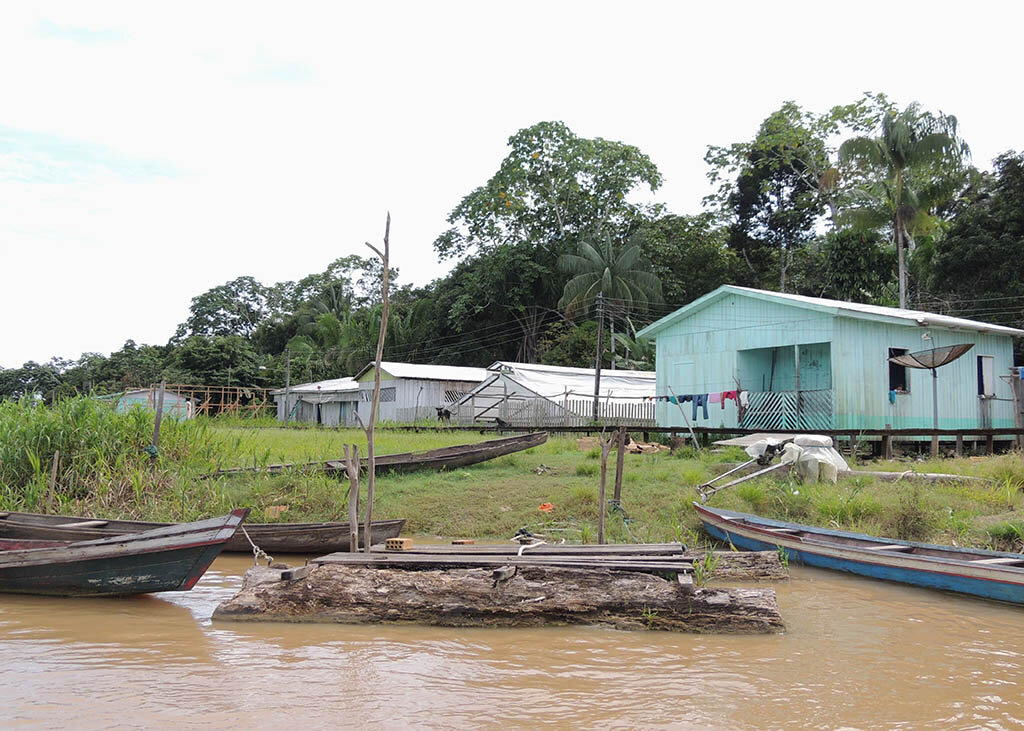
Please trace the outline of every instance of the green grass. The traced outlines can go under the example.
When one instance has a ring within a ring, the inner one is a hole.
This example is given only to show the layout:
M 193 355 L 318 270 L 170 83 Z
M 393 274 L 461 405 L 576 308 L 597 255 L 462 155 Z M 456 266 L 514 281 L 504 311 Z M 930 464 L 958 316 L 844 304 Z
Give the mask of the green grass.
M 344 443 L 357 443 L 365 456 L 365 436 L 361 430 L 286 428 L 254 420 L 197 419 L 189 422 L 163 421 L 159 459 L 153 468 L 143 449 L 152 439 L 153 417 L 143 409 L 120 415 L 94 400 L 76 399 L 46 407 L 27 402 L 0 402 L 0 510 L 43 511 L 49 497 L 49 475 L 55 450 L 61 453 L 53 509 L 60 513 L 163 520 L 185 520 L 221 513 L 238 506 L 253 506 L 252 520 L 263 521 L 265 507 L 287 505 L 284 521 L 346 519 L 348 483 L 312 469 L 200 479 L 220 467 L 315 462 L 342 456 Z M 711 503 L 769 517 L 890 537 L 1017 550 L 1024 549 L 1024 455 L 1013 453 L 989 458 L 966 458 L 913 463 L 914 470 L 979 475 L 988 481 L 967 483 L 883 482 L 866 477 L 844 478 L 838 485 L 810 484 L 767 476 L 717 493 Z M 527 451 L 449 472 L 378 476 L 374 515 L 379 518 L 406 518 L 408 533 L 504 540 L 522 526 L 551 540 L 597 541 L 600 450 L 578 448 L 576 438 L 551 435 L 547 443 Z M 609 541 L 680 541 L 696 548 L 705 542 L 690 502 L 697 499 L 696 486 L 746 458 L 740 450 L 686 450 L 625 457 L 621 512 L 608 511 L 605 530 Z M 416 451 L 488 439 L 494 436 L 471 431 L 417 432 L 382 429 L 377 432 L 377 454 Z M 907 469 L 904 461 L 862 467 L 890 471 Z M 607 492 L 612 497 L 615 468 L 614 451 L 609 458 Z M 554 506 L 550 513 L 538 510 L 544 502 Z

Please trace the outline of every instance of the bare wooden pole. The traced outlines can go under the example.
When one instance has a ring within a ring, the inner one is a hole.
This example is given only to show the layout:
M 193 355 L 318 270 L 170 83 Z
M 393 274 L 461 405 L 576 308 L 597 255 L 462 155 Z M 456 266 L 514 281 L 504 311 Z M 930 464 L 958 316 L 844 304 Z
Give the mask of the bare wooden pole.
M 56 484 L 60 453 L 59 450 L 55 451 L 52 463 L 46 507 L 46 513 L 52 513 L 55 494 Z
M 623 478 L 626 437 L 626 430 L 625 426 L 619 426 L 617 437 L 617 457 L 615 481 L 613 497 L 613 500 L 617 506 L 621 501 L 621 494 Z
M 380 257 L 383 265 L 382 282 L 382 296 L 383 300 L 381 320 L 374 367 L 374 387 L 368 424 L 366 430 L 368 445 L 368 488 L 365 524 L 365 550 L 369 553 L 372 542 L 371 525 L 375 483 L 375 464 L 374 433 L 380 394 L 380 369 L 389 314 L 389 249 L 390 213 L 388 213 L 383 244 L 383 252 L 367 242 L 366 245 Z
M 165 381 L 161 380 L 159 393 L 157 397 L 155 423 L 152 444 L 153 449 L 150 453 L 150 464 L 155 465 L 158 453 L 159 445 L 159 438 L 161 422 L 163 413 Z
M 595 374 L 594 391 L 592 412 L 592 418 L 594 422 L 599 422 L 599 407 L 600 387 L 601 363 L 603 352 L 603 314 L 604 310 L 603 303 L 603 292 L 599 292 L 597 296 L 598 329 L 597 338 L 597 352 L 595 362 Z
M 358 511 L 358 505 L 360 486 L 360 463 L 358 446 L 353 443 L 350 455 L 349 445 L 344 445 L 344 451 L 346 468 L 350 483 L 348 507 L 350 538 L 350 551 L 354 553 L 359 550 L 358 537 L 359 528 Z
M 613 438 L 610 434 L 606 440 L 603 435 L 600 437 L 601 447 L 601 471 L 599 493 L 598 520 L 598 544 L 605 544 L 605 516 L 606 498 L 607 464 L 608 458 L 613 440 Z

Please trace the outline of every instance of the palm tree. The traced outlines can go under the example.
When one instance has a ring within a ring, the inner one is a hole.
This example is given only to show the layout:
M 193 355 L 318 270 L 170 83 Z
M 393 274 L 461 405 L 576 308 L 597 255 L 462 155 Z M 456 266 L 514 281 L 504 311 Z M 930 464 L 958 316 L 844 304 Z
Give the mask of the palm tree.
M 844 142 L 840 148 L 841 161 L 858 164 L 863 172 L 882 171 L 884 177 L 872 179 L 860 190 L 861 196 L 873 200 L 875 204 L 860 208 L 860 213 L 877 214 L 880 208 L 887 211 L 893 234 L 893 242 L 897 249 L 899 286 L 899 306 L 904 309 L 907 305 L 907 281 L 904 246 L 908 242 L 913 245 L 911 233 L 915 219 L 919 222 L 948 190 L 943 180 L 950 169 L 960 170 L 962 162 L 970 155 L 968 146 L 957 135 L 956 117 L 920 111 L 918 103 L 912 103 L 902 112 L 887 111 L 881 122 L 881 135 L 876 137 L 855 137 Z
M 614 318 L 625 319 L 632 309 L 646 307 L 649 303 L 661 301 L 661 283 L 658 277 L 645 269 L 639 245 L 631 240 L 620 251 L 616 251 L 610 235 L 606 235 L 603 244 L 595 246 L 587 242 L 581 242 L 577 254 L 565 254 L 559 257 L 558 264 L 562 270 L 574 275 L 566 283 L 558 306 L 568 313 L 587 307 L 600 297 L 602 305 L 598 315 L 608 314 L 611 326 L 613 368 L 615 351 Z

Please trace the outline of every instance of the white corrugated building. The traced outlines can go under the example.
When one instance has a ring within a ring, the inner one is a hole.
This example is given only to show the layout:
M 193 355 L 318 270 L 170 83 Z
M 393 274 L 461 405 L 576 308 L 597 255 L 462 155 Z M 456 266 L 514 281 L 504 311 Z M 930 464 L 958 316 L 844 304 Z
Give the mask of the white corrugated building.
M 381 361 L 381 391 L 377 422 L 408 422 L 439 419 L 443 410 L 447 409 L 480 384 L 488 375 L 487 370 L 482 368 L 416 364 Z M 374 365 L 372 361 L 353 377 L 358 383 L 358 411 L 364 423 L 368 421 L 374 383 Z
M 488 366 L 486 379 L 452 406 L 453 418 L 461 423 L 494 422 L 520 426 L 582 425 L 592 422 L 595 379 L 595 369 L 590 369 L 499 361 Z M 598 420 L 620 424 L 653 425 L 655 417 L 656 372 L 642 371 L 601 369 Z
M 332 426 L 348 426 L 356 424 L 355 412 L 359 402 L 359 384 L 353 377 L 340 378 L 296 385 L 286 389 L 279 389 L 271 392 L 277 406 L 277 417 L 279 421 L 295 421 Z

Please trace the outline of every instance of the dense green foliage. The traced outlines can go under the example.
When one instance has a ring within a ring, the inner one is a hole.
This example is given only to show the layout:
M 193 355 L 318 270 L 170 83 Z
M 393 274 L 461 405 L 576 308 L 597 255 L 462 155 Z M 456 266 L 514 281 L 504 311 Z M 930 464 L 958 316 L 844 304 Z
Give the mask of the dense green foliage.
M 894 306 L 905 288 L 910 306 L 1016 326 L 1023 325 L 1024 157 L 1011 151 L 999 157 L 991 174 L 971 169 L 955 118 L 908 105 L 901 110 L 881 93 L 817 114 L 789 101 L 769 114 L 748 140 L 707 148 L 708 177 L 715 187 L 702 212 L 684 216 L 642 199 L 660 188 L 663 179 L 654 162 L 638 148 L 623 142 L 579 137 L 561 122 L 540 122 L 508 138 L 509 152 L 494 174 L 455 205 L 433 249 L 454 265 L 447 275 L 421 287 L 397 284 L 398 271 L 391 271 L 391 312 L 384 352 L 386 360 L 482 366 L 501 359 L 590 367 L 596 350 L 595 294 L 605 288 L 605 365 L 654 368 L 652 348 L 633 339 L 639 328 L 726 283 Z M 381 314 L 381 266 L 378 260 L 349 255 L 300 280 L 265 284 L 245 275 L 193 297 L 189 315 L 165 345 L 139 345 L 132 341 L 108 356 L 92 353 L 0 370 L 0 399 L 33 397 L 48 401 L 78 393 L 108 393 L 158 382 L 271 387 L 283 386 L 286 361 L 290 361 L 292 384 L 352 374 L 373 358 Z

